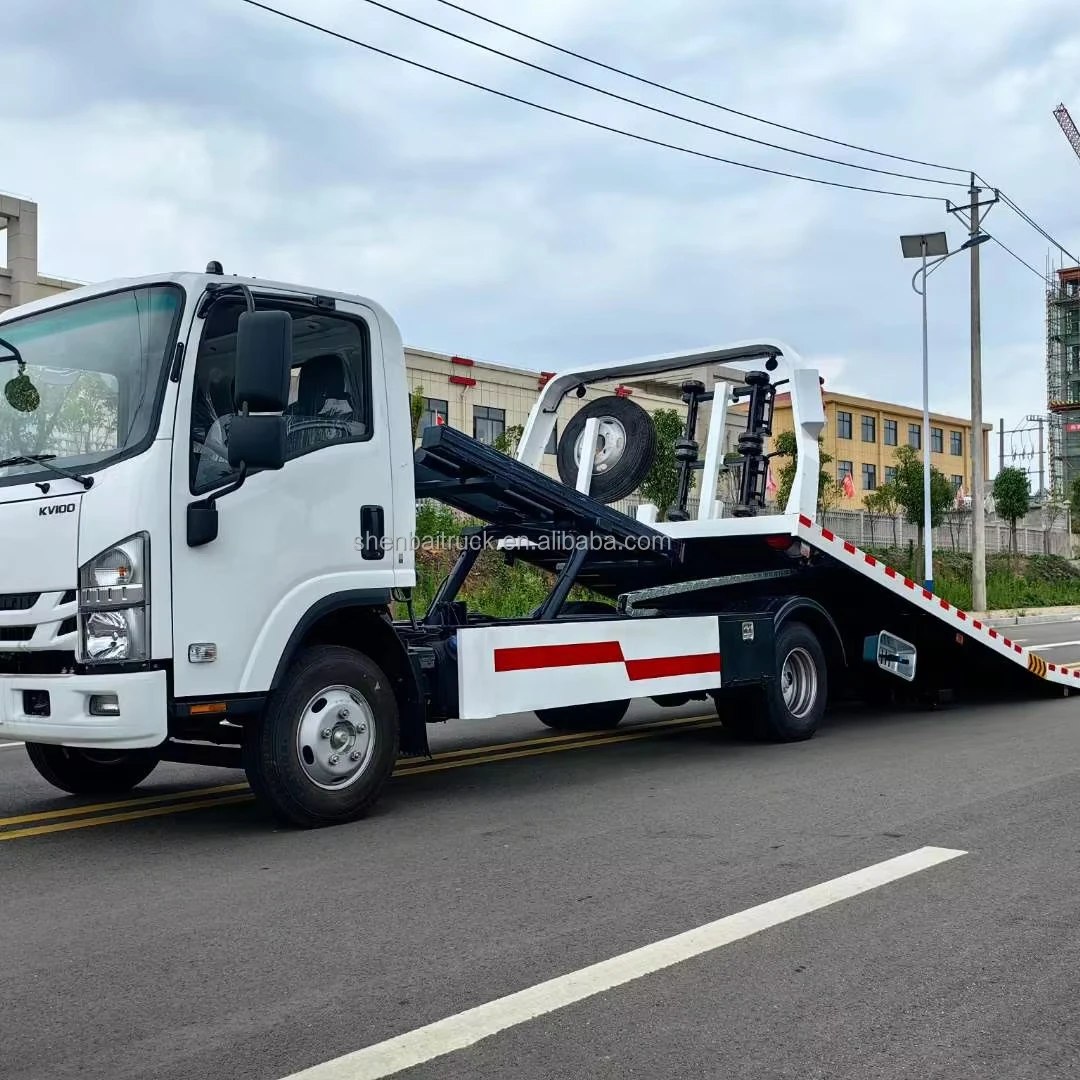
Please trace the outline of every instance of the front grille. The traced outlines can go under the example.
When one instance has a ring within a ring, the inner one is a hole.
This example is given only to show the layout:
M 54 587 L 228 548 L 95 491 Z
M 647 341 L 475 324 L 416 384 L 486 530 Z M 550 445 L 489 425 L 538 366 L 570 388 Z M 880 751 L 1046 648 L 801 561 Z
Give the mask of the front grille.
M 5 653 L 0 645 L 0 675 L 51 675 L 71 673 L 75 670 L 75 658 L 73 652 L 56 650 L 26 651 L 15 653 Z
M 31 626 L 18 626 L 14 627 L 0 627 L 0 642 L 5 641 L 29 641 L 33 636 L 35 627 Z
M 33 608 L 40 598 L 40 593 L 15 593 L 13 594 L 0 594 L 0 611 L 25 611 Z

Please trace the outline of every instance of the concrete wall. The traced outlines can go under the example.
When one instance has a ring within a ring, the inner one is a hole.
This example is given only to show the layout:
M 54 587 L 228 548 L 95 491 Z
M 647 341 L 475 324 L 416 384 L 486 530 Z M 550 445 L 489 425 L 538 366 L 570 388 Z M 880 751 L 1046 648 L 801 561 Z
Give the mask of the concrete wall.
M 0 270 L 0 311 L 62 292 L 77 287 L 78 283 L 40 275 L 38 269 L 38 209 L 36 203 L 12 196 L 0 195 L 0 236 L 6 236 L 6 259 Z

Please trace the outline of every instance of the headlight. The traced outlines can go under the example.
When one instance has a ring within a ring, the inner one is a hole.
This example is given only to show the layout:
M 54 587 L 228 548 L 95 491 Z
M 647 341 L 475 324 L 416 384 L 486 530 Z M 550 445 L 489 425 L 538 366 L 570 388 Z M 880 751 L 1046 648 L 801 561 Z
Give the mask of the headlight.
M 97 663 L 143 661 L 149 656 L 149 620 L 148 616 L 149 588 L 148 559 L 149 538 L 147 533 L 140 533 L 121 541 L 95 556 L 79 569 L 79 659 L 86 664 Z

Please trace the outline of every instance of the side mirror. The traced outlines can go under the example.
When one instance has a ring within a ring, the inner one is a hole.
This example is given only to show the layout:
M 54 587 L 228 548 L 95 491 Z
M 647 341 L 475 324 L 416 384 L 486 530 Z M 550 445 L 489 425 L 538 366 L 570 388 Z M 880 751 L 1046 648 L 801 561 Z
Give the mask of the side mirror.
M 236 343 L 234 400 L 237 412 L 260 413 L 281 414 L 288 405 L 292 359 L 292 319 L 286 311 L 245 311 L 239 316 Z
M 228 435 L 228 454 L 230 466 L 237 468 L 243 466 L 248 473 L 257 470 L 280 470 L 286 461 L 286 419 L 280 415 L 240 415 L 233 416 Z

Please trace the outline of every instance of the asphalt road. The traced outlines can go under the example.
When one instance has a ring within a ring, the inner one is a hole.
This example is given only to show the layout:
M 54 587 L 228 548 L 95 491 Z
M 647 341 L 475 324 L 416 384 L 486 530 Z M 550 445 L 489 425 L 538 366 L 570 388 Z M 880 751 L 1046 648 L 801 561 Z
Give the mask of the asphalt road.
M 926 847 L 954 849 L 947 861 L 774 925 L 527 1021 L 398 1074 L 406 1080 L 685 1078 L 1075 1078 L 1080 1072 L 1075 973 L 1080 959 L 1080 895 L 1076 887 L 1080 793 L 1080 699 L 894 713 L 835 712 L 813 741 L 790 746 L 739 746 L 708 721 L 648 731 L 631 725 L 586 745 L 552 735 L 529 716 L 446 728 L 431 764 L 401 772 L 371 819 L 313 834 L 274 829 L 242 794 L 242 777 L 164 765 L 137 793 L 138 804 L 57 817 L 73 804 L 38 781 L 19 747 L 0 751 L 0 833 L 19 833 L 0 845 L 0 1076 L 14 1080 L 274 1080 L 687 931 Z M 480 756 L 468 747 L 523 738 L 549 739 Z M 333 1080 L 383 1075 L 342 1068 Z M 215 784 L 219 795 L 176 795 Z M 184 812 L 195 803 L 240 800 Z

